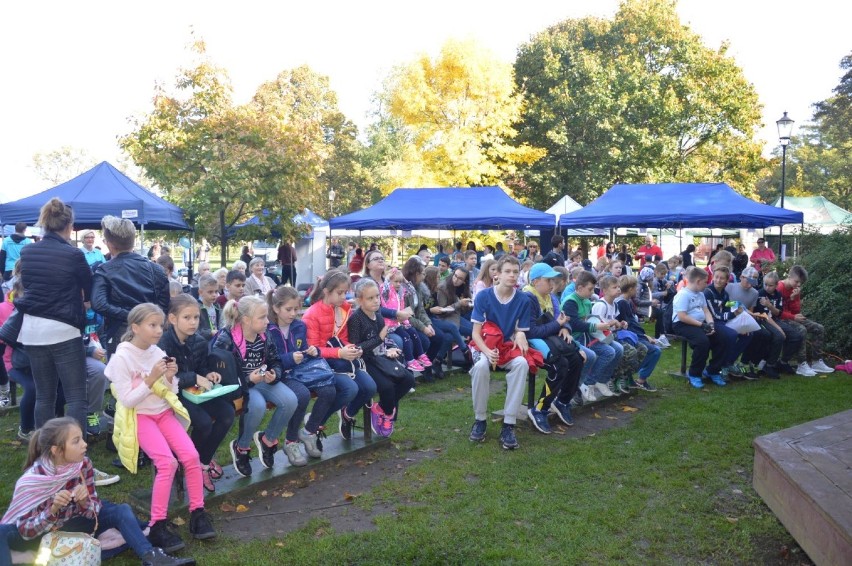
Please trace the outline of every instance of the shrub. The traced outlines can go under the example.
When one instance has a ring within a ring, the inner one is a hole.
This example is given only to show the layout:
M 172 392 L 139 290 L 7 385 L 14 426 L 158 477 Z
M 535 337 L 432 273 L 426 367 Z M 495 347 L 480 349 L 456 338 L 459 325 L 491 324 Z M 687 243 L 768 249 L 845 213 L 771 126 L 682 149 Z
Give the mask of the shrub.
M 852 229 L 848 226 L 831 234 L 825 235 L 810 233 L 802 235 L 800 263 L 808 270 L 809 278 L 803 289 L 803 314 L 824 325 L 826 330 L 826 352 L 837 355 L 842 359 L 852 358 L 852 334 L 849 330 L 849 325 L 852 320 L 852 239 Z

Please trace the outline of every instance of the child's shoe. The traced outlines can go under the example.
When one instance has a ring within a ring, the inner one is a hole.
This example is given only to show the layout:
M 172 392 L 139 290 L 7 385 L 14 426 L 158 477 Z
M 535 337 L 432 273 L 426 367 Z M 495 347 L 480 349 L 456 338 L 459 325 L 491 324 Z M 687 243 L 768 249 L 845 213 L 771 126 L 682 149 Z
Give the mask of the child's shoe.
M 215 484 L 213 480 L 209 466 L 206 467 L 202 466 L 202 477 L 203 485 L 204 489 L 211 493 L 215 493 Z
M 322 452 L 317 445 L 317 435 L 309 433 L 306 429 L 302 428 L 298 434 L 299 439 L 304 445 L 308 456 L 315 458 L 319 458 L 322 456 Z
M 155 547 L 140 558 L 142 566 L 188 566 L 195 565 L 196 561 L 191 558 L 179 558 L 168 555 L 161 548 Z
M 547 413 L 531 407 L 527 411 L 528 416 L 535 429 L 544 434 L 551 434 L 552 432 L 547 419 Z
M 355 425 L 355 420 L 346 414 L 346 409 L 344 406 L 339 412 L 339 431 L 343 439 L 347 440 L 351 440 L 352 436 L 352 432 Z
M 594 392 L 594 387 L 586 384 L 581 384 L 580 389 L 582 397 L 584 403 L 592 403 L 597 401 L 597 398 Z
M 836 370 L 826 365 L 822 358 L 820 359 L 815 362 L 810 364 L 811 370 L 818 373 L 832 373 Z
M 555 398 L 550 408 L 550 412 L 556 414 L 561 421 L 567 426 L 573 426 L 574 422 L 570 410 L 570 404 L 564 404 Z
M 262 432 L 258 431 L 254 433 L 253 438 L 261 456 L 261 462 L 264 467 L 268 469 L 273 467 L 274 463 L 274 455 L 278 448 L 278 444 L 277 440 L 274 445 L 270 446 L 267 444 L 266 439 Z
M 816 375 L 816 371 L 812 370 L 808 363 L 803 361 L 799 365 L 795 371 L 795 374 L 807 377 L 812 377 Z
M 221 466 L 214 460 L 216 459 L 211 459 L 209 466 L 210 472 L 211 477 L 215 480 L 216 479 L 220 479 L 223 475 L 223 470 Z
M 485 438 L 487 425 L 487 421 L 483 420 L 475 420 L 473 425 L 469 436 L 469 440 L 473 442 L 482 442 Z
M 639 389 L 644 391 L 651 392 L 656 392 L 657 390 L 646 378 L 645 380 L 636 382 Z
M 425 368 L 430 367 L 432 366 L 432 362 L 426 354 L 424 353 L 417 357 L 417 359 L 421 365 Z
M 150 526 L 150 530 L 147 537 L 152 546 L 160 548 L 167 553 L 173 553 L 181 550 L 185 547 L 185 543 L 174 531 L 175 527 L 166 519 L 157 521 Z
M 406 366 L 409 370 L 417 372 L 422 372 L 425 368 L 415 359 L 413 359 L 407 363 Z
M 620 396 L 621 392 L 619 388 L 617 387 L 616 382 L 621 380 L 610 379 L 607 383 L 607 386 L 611 392 L 614 396 Z
M 728 385 L 724 379 L 721 374 L 710 374 L 706 368 L 703 372 L 703 377 L 710 379 L 715 385 L 719 386 L 723 386 Z
M 301 443 L 297 442 L 285 441 L 284 448 L 285 453 L 291 466 L 298 467 L 304 466 L 308 463 L 306 457 L 303 455 L 300 447 Z
M 703 381 L 701 377 L 697 377 L 687 374 L 687 377 L 690 383 L 690 385 L 697 389 L 700 389 L 704 387 Z
M 599 392 L 602 397 L 611 397 L 615 395 L 610 389 L 606 383 L 598 382 L 593 385 L 598 394 Z
M 516 437 L 514 428 L 514 425 L 504 423 L 501 430 L 500 439 L 502 448 L 506 450 L 513 450 L 519 447 Z
M 233 465 L 235 470 L 240 476 L 247 477 L 251 476 L 252 472 L 251 463 L 250 449 L 242 450 L 237 445 L 237 439 L 233 439 L 230 444 L 230 450 L 232 457 Z
M 213 527 L 210 517 L 207 513 L 204 508 L 199 508 L 191 512 L 189 527 L 189 530 L 195 539 L 200 540 L 206 540 L 216 537 L 216 532 Z

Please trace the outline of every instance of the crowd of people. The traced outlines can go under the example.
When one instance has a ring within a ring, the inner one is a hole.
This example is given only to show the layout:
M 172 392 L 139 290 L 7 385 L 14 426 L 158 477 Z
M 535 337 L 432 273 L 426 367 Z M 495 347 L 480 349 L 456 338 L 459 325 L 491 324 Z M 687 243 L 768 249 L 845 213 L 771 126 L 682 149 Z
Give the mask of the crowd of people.
M 651 378 L 669 338 L 678 335 L 694 349 L 687 381 L 698 389 L 708 380 L 722 387 L 730 379 L 832 371 L 822 360 L 823 326 L 801 315 L 801 286 L 807 279 L 806 270 L 796 265 L 782 281 L 772 269 L 773 257 L 762 241 L 740 270 L 738 254 L 719 250 L 705 270 L 692 264 L 691 249 L 665 260 L 651 237 L 634 257 L 605 243 L 594 265 L 556 234 L 543 256 L 536 241 L 504 245 L 431 250 L 423 246 L 399 268 L 390 266 L 381 250 L 331 241 L 328 254 L 331 266 L 312 288 L 307 307 L 295 287 L 295 250 L 285 243 L 277 257 L 287 268 L 280 282 L 267 277 L 264 259 L 252 257 L 249 247 L 231 269 L 212 270 L 205 260 L 189 286 L 177 282 L 172 257 L 160 247 L 147 258 L 133 251 L 137 233 L 131 221 L 106 215 L 100 226 L 108 254 L 94 247 L 94 233 L 84 232 L 82 249 L 70 244 L 74 211 L 55 198 L 41 210 L 42 240 L 27 243 L 21 226 L 4 250 L 9 291 L 0 311 L 5 377 L 23 386 L 18 437 L 30 444 L 27 465 L 0 526 L 0 565 L 7 563 L 10 549 L 23 550 L 54 529 L 104 532 L 115 527 L 124 538 L 115 553 L 130 547 L 145 564 L 190 564 L 192 559 L 171 556 L 185 546 L 168 517 L 169 493 L 180 465 L 189 499 L 189 534 L 202 541 L 217 536 L 203 501 L 225 472 L 215 455 L 237 421 L 238 435 L 227 445 L 234 471 L 241 476 L 253 475 L 252 451 L 263 468 L 273 468 L 279 447 L 292 467 L 321 457 L 327 422 L 336 415 L 340 437 L 351 440 L 358 411 L 368 411 L 372 432 L 381 437 L 392 436 L 403 398 L 420 384 L 445 378 L 445 370 L 459 362 L 471 375 L 473 414 L 470 441 L 485 441 L 492 371 L 504 370 L 507 384 L 499 446 L 508 451 L 519 447 L 515 429 L 528 373 L 543 374 L 541 393 L 526 412 L 535 430 L 551 434 L 550 415 L 566 426 L 574 425 L 572 407 L 637 390 L 655 392 Z M 146 457 L 155 467 L 149 522 L 139 522 L 127 506 L 101 500 L 96 489 L 120 478 L 96 469 L 86 455 L 86 442 L 100 434 L 104 395 L 109 386 L 115 401 L 112 439 L 123 467 L 134 473 Z M 656 320 L 651 336 L 642 322 Z

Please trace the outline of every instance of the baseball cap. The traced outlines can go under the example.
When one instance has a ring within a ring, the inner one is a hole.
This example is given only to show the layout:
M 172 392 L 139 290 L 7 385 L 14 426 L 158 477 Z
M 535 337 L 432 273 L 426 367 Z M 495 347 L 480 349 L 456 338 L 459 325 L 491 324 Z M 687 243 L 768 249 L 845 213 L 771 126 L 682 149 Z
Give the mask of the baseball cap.
M 528 280 L 533 281 L 540 278 L 555 278 L 562 276 L 549 265 L 545 263 L 535 263 L 530 270 Z
M 745 279 L 749 282 L 752 287 L 756 286 L 758 282 L 757 280 L 758 274 L 757 270 L 753 267 L 746 267 L 741 274 L 741 278 Z

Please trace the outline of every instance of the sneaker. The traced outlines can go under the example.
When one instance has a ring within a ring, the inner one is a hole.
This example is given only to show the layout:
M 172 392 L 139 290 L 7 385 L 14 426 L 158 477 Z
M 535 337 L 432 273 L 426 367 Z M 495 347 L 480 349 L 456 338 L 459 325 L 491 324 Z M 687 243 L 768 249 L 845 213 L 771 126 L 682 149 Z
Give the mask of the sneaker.
M 637 385 L 640 390 L 648 392 L 656 392 L 657 388 L 652 385 L 648 379 L 643 380 L 645 381 L 636 381 Z
M 697 389 L 700 389 L 704 387 L 703 381 L 701 377 L 695 377 L 687 374 L 687 377 L 690 383 L 690 385 Z
M 25 433 L 19 425 L 17 433 L 17 438 L 23 442 L 29 443 L 30 440 L 34 433 L 34 429 Z
M 573 426 L 574 422 L 570 409 L 570 404 L 565 404 L 556 399 L 555 398 L 550 408 L 550 413 L 556 414 L 565 426 Z
M 771 379 L 780 379 L 780 374 L 777 368 L 767 364 L 764 366 L 763 371 L 766 376 Z
M 141 557 L 141 562 L 142 566 L 194 566 L 196 563 L 195 559 L 191 558 L 179 558 L 168 555 L 160 548 L 155 547 Z
M 616 382 L 622 380 L 619 378 L 618 380 L 612 379 L 608 380 L 607 386 L 610 390 L 614 397 L 615 396 L 620 396 L 621 392 L 619 388 L 617 387 Z
M 633 378 L 632 376 L 627 378 L 626 379 L 626 385 L 628 389 L 628 390 L 633 389 L 638 389 L 639 387 L 637 383 Z
M 439 380 L 444 379 L 445 375 L 444 373 L 443 366 L 440 360 L 436 358 L 436 359 L 432 360 L 433 376 Z
M 724 369 L 728 370 L 721 373 L 730 377 L 739 378 L 744 378 L 746 371 L 744 367 L 740 364 L 735 363 Z
M 823 359 L 820 359 L 815 362 L 810 364 L 811 370 L 818 373 L 833 373 L 835 370 L 824 363 Z
M 176 532 L 176 527 L 164 518 L 150 526 L 150 530 L 147 537 L 152 546 L 160 548 L 166 553 L 173 553 L 181 550 L 185 547 L 185 543 Z
M 379 403 L 374 402 L 370 408 L 371 428 L 374 434 L 378 435 L 381 429 L 381 425 L 380 420 L 384 415 L 384 414 L 378 404 Z
M 582 399 L 584 403 L 592 403 L 597 401 L 594 391 L 594 386 L 590 386 L 585 384 L 580 384 L 580 390 L 582 395 Z
M 206 467 L 202 466 L 202 478 L 203 486 L 205 490 L 211 493 L 215 493 L 215 485 L 211 473 L 211 471 L 209 466 Z
M 223 475 L 223 470 L 221 466 L 214 460 L 216 459 L 211 459 L 209 466 L 210 474 L 213 479 L 220 479 Z
M 421 372 L 425 369 L 416 359 L 412 359 L 414 360 L 409 361 L 406 366 L 409 370 L 416 372 Z
M 668 348 L 672 345 L 671 344 L 666 336 L 666 335 L 662 334 L 659 338 L 656 339 L 658 346 L 664 349 Z
M 230 442 L 230 450 L 235 471 L 241 476 L 248 477 L 252 474 L 250 449 L 243 450 L 238 448 L 236 438 Z
M 533 408 L 530 408 L 526 411 L 532 425 L 540 432 L 544 434 L 550 434 L 552 432 L 547 419 L 547 413 Z
M 290 465 L 296 467 L 301 467 L 307 465 L 307 459 L 301 449 L 301 443 L 296 441 L 285 441 L 283 450 L 288 459 Z
M 213 527 L 209 514 L 202 507 L 191 512 L 189 527 L 189 530 L 195 539 L 200 540 L 204 540 L 211 539 L 216 537 L 216 532 Z
M 780 373 L 791 375 L 796 373 L 796 369 L 788 362 L 780 361 L 777 368 Z
M 0 407 L 7 407 L 11 405 L 10 390 L 10 386 L 7 384 L 4 389 L 0 389 Z
M 306 453 L 313 458 L 319 458 L 322 456 L 322 452 L 317 445 L 317 435 L 309 433 L 306 429 L 302 428 L 298 434 L 299 440 L 304 444 Z
M 94 485 L 98 487 L 110 485 L 120 482 L 120 476 L 117 474 L 110 474 L 99 470 L 95 468 L 94 471 Z
M 622 378 L 617 380 L 616 381 L 616 387 L 619 393 L 626 394 L 630 393 L 630 389 L 628 385 L 629 378 Z
M 501 447 L 506 450 L 512 450 L 518 448 L 519 445 L 516 438 L 515 431 L 515 426 L 511 424 L 506 424 L 504 423 L 501 430 L 500 437 Z
M 273 446 L 269 446 L 264 440 L 266 439 L 263 433 L 259 431 L 254 433 L 253 438 L 254 442 L 258 449 L 260 455 L 260 459 L 263 466 L 268 469 L 274 467 L 274 455 L 278 448 L 278 441 Z
M 86 428 L 87 434 L 94 436 L 98 436 L 101 432 L 100 419 L 98 413 L 88 413 L 86 419 L 87 417 Z
M 483 420 L 475 420 L 473 425 L 469 436 L 469 440 L 473 442 L 481 442 L 485 439 L 486 433 L 487 421 Z
M 718 386 L 724 386 L 727 384 L 721 374 L 711 374 L 705 369 L 703 373 L 703 377 L 708 378 L 715 384 Z
M 417 361 L 425 368 L 433 366 L 432 362 L 426 354 L 424 353 L 417 357 Z
M 579 389 L 576 391 L 569 404 L 572 408 L 583 407 L 584 401 L 582 393 Z
M 347 440 L 351 440 L 352 436 L 352 432 L 355 424 L 355 420 L 347 415 L 345 406 L 339 412 L 339 431 L 343 439 Z
M 816 375 L 816 372 L 812 370 L 806 362 L 801 362 L 795 371 L 795 374 L 807 377 L 811 377 Z
M 387 438 L 393 434 L 396 415 L 396 407 L 390 415 L 383 413 L 380 419 L 379 425 L 380 429 L 378 433 L 379 436 Z
M 743 377 L 747 380 L 753 381 L 754 380 L 758 380 L 759 378 L 758 370 L 751 364 L 747 365 L 744 370 Z
M 599 382 L 594 384 L 595 389 L 599 393 L 604 397 L 611 397 L 615 395 L 610 389 L 607 384 Z

